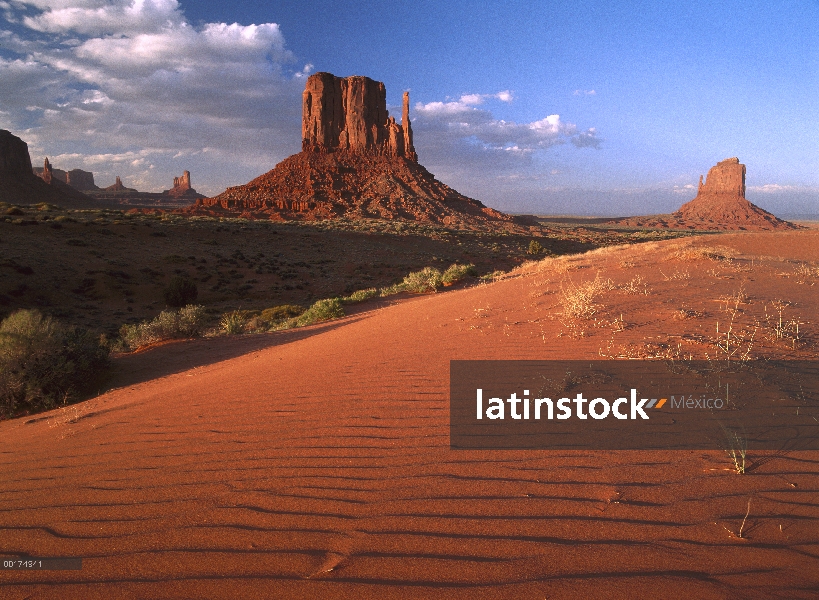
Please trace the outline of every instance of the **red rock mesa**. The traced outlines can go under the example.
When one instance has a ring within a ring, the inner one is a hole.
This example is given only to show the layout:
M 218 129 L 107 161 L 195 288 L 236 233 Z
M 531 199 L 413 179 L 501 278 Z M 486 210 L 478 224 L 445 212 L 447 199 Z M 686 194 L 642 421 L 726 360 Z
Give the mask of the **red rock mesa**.
M 383 83 L 361 76 L 340 78 L 328 73 L 316 73 L 308 78 L 303 95 L 302 152 L 285 159 L 272 170 L 245 185 L 229 188 L 219 196 L 198 201 L 191 211 L 208 213 L 218 211 L 249 215 L 266 215 L 273 219 L 394 218 L 443 223 L 449 225 L 477 226 L 492 221 L 512 222 L 512 218 L 461 194 L 437 180 L 418 162 L 409 115 L 409 93 L 403 95 L 402 123 L 398 124 L 386 109 L 386 91 Z

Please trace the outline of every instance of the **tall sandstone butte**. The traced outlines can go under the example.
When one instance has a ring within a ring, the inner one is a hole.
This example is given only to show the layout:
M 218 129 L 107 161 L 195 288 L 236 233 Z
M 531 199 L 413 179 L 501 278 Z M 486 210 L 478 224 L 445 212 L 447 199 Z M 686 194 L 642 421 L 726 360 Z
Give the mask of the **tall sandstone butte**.
M 328 73 L 315 73 L 307 79 L 303 97 L 302 134 L 302 152 L 287 158 L 270 171 L 245 185 L 230 188 L 215 198 L 200 199 L 190 210 L 194 212 L 229 211 L 248 216 L 266 214 L 272 219 L 393 218 L 480 227 L 491 221 L 511 222 L 512 218 L 461 194 L 437 180 L 418 162 L 409 115 L 409 93 L 403 93 L 402 120 L 400 124 L 387 112 L 385 84 L 362 76 L 340 78 Z
M 739 158 L 733 157 L 719 162 L 709 170 L 705 182 L 700 175 L 697 197 L 681 206 L 672 216 L 689 223 L 697 225 L 702 229 L 736 229 L 745 230 L 788 229 L 797 228 L 792 224 L 783 220 L 749 202 L 745 197 L 746 185 L 746 166 L 739 162 Z

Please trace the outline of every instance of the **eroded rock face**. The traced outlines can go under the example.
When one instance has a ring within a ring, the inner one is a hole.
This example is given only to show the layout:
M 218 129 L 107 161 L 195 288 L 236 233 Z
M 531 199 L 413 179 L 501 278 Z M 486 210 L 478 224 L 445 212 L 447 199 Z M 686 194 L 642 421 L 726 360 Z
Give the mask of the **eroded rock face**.
M 745 198 L 745 183 L 746 169 L 745 165 L 740 163 L 738 158 L 734 157 L 721 161 L 709 170 L 705 184 L 701 175 L 698 191 L 698 196 L 723 194 Z
M 174 178 L 174 185 L 172 189 L 163 191 L 164 195 L 176 198 L 182 198 L 186 197 L 195 198 L 201 198 L 205 197 L 194 190 L 191 186 L 190 171 L 185 170 L 182 176 Z
M 81 191 L 86 190 L 95 190 L 100 189 L 95 185 L 93 173 L 79 169 L 73 169 L 65 173 L 66 177 L 65 182 L 74 188 Z
M 32 174 L 32 166 L 27 144 L 21 139 L 15 136 L 6 130 L 0 130 L 0 174 L 8 176 L 14 175 L 19 176 L 26 177 Z
M 401 125 L 386 110 L 386 91 L 383 83 L 361 76 L 340 78 L 328 73 L 321 72 L 308 77 L 303 95 L 302 151 L 315 152 L 345 151 L 360 154 L 403 156 L 411 160 L 417 160 L 412 142 L 412 136 L 409 118 L 409 96 L 405 91 Z

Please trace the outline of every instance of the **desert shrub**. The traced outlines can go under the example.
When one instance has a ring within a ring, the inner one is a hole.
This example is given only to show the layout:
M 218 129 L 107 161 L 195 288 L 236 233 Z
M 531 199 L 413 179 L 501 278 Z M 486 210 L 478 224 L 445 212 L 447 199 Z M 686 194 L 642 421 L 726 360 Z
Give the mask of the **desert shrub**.
M 265 322 L 271 323 L 289 318 L 300 316 L 306 310 L 302 307 L 297 305 L 281 305 L 262 310 L 259 316 Z
M 563 315 L 568 318 L 581 319 L 587 319 L 594 315 L 600 307 L 594 301 L 604 291 L 611 290 L 614 286 L 610 280 L 601 279 L 598 272 L 594 280 L 587 281 L 576 284 L 569 280 L 565 286 L 561 283 L 561 304 L 564 310 Z
M 228 334 L 236 334 L 243 333 L 252 319 L 255 319 L 259 315 L 258 311 L 235 310 L 224 314 L 220 320 L 220 325 L 223 331 Z M 259 324 L 255 323 L 251 329 L 257 329 Z
M 442 284 L 442 275 L 440 271 L 433 267 L 426 267 L 420 271 L 412 272 L 404 278 L 403 284 L 404 290 L 415 293 L 435 292 Z
M 446 285 L 451 284 L 468 276 L 476 276 L 477 274 L 475 270 L 474 265 L 470 264 L 465 265 L 453 264 L 442 274 L 441 279 L 442 283 Z
M 12 416 L 22 411 L 31 412 L 46 410 L 74 399 L 91 385 L 108 365 L 108 347 L 100 343 L 100 339 L 85 330 L 66 326 L 34 310 L 18 310 L 0 322 L 0 416 Z
M 330 298 L 317 301 L 312 305 L 302 314 L 291 321 L 292 325 L 299 326 L 305 326 L 345 316 L 341 301 L 337 298 Z
M 11 216 L 20 216 L 25 214 L 24 211 L 17 207 L 11 207 L 5 211 L 5 214 Z
M 370 289 L 359 290 L 352 293 L 351 295 L 341 298 L 341 303 L 355 303 L 362 302 L 371 298 L 375 297 L 379 295 L 379 290 L 375 288 L 368 288 Z
M 201 335 L 205 320 L 205 308 L 199 305 L 188 305 L 176 311 L 163 311 L 153 320 L 131 325 L 127 324 L 122 326 L 120 330 L 120 336 L 126 346 L 133 350 L 150 344 L 169 339 L 194 337 Z
M 528 247 L 527 253 L 530 255 L 535 255 L 539 254 L 544 250 L 543 246 L 536 240 L 531 240 Z
M 392 295 L 397 294 L 406 290 L 404 282 L 385 287 L 379 289 L 379 296 L 384 297 Z
M 182 307 L 192 303 L 198 298 L 198 290 L 196 284 L 188 278 L 180 276 L 174 276 L 170 281 L 163 293 L 164 299 L 168 306 L 177 307 Z

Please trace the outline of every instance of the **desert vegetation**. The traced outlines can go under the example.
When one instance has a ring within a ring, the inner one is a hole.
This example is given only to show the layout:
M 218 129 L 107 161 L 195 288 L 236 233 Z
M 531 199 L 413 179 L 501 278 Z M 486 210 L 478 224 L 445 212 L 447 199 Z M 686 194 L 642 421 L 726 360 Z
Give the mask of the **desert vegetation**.
M 108 364 L 109 349 L 106 340 L 81 329 L 63 324 L 35 310 L 18 310 L 0 322 L 0 418 L 50 409 L 74 401 L 101 379 Z

